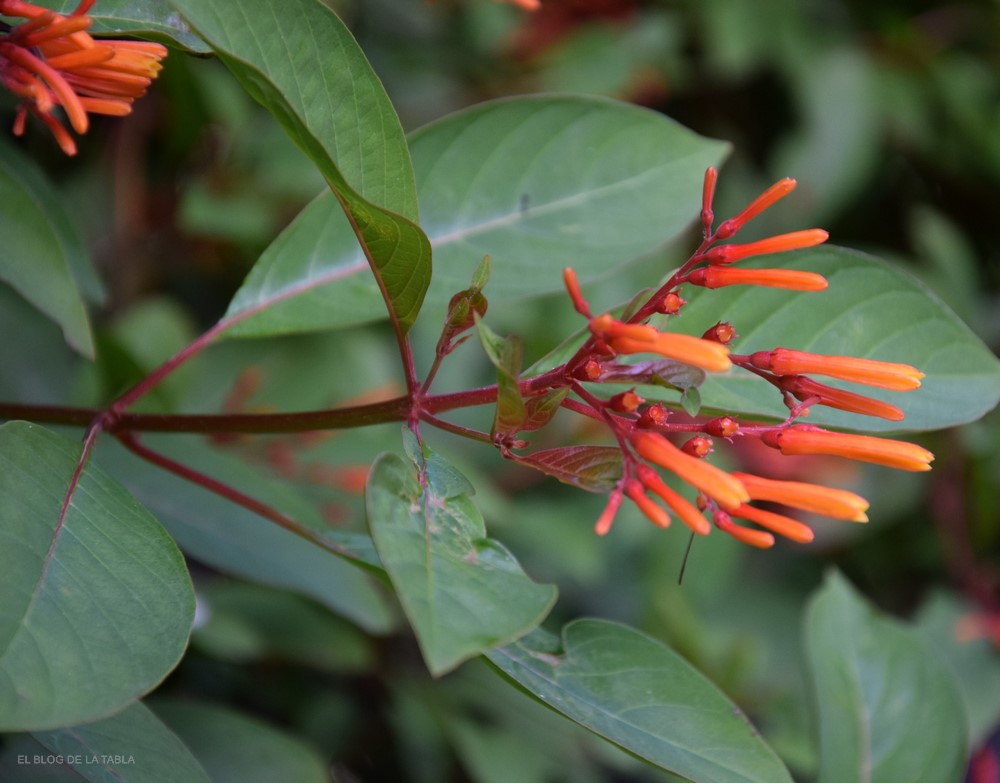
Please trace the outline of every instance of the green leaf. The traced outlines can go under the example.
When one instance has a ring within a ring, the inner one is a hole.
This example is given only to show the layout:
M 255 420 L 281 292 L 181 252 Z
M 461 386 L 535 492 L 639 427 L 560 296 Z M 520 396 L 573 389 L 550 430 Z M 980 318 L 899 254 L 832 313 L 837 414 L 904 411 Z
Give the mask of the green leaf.
M 610 492 L 621 478 L 623 469 L 622 451 L 619 447 L 583 445 L 560 447 L 537 451 L 529 455 L 514 457 L 519 464 L 526 465 L 556 478 L 565 483 L 578 488 L 597 493 Z
M 716 322 L 722 312 L 741 335 L 734 348 L 743 355 L 780 346 L 822 354 L 845 355 L 911 364 L 926 373 L 920 389 L 907 393 L 891 392 L 854 385 L 853 389 L 901 407 L 907 416 L 901 424 L 815 406 L 810 411 L 809 423 L 875 431 L 936 429 L 972 421 L 994 408 L 1000 398 L 1000 360 L 929 290 L 907 274 L 872 256 L 840 248 L 825 247 L 768 258 L 746 266 L 784 267 L 819 272 L 829 280 L 829 289 L 818 293 L 801 293 L 747 286 L 698 291 L 684 310 L 683 326 L 693 334 Z M 783 419 L 788 413 L 775 389 L 755 376 L 736 370 L 725 376 L 712 375 L 700 389 L 706 409 Z M 836 381 L 819 378 L 820 382 L 838 385 Z
M 805 621 L 807 655 L 815 689 L 819 720 L 821 755 L 820 783 L 898 783 L 949 783 L 959 779 L 964 768 L 966 725 L 960 697 L 950 673 L 914 632 L 889 618 L 878 615 L 838 573 L 832 571 L 808 608 Z
M 569 392 L 568 388 L 553 390 L 530 398 L 525 401 L 526 419 L 520 426 L 520 431 L 533 431 L 541 429 L 554 417 Z
M 159 0 L 101 0 L 86 14 L 94 20 L 88 31 L 98 36 L 109 33 L 123 33 L 177 44 L 193 52 L 204 53 L 211 50 L 204 42 L 192 33 L 191 29 L 169 5 Z M 79 6 L 79 0 L 39 0 L 36 4 L 67 15 Z
M 410 157 L 399 121 L 385 91 L 348 30 L 329 8 L 317 0 L 172 0 L 251 95 L 272 113 L 324 176 L 351 224 L 343 239 L 357 235 L 394 322 L 403 333 L 413 324 L 431 276 L 430 245 L 417 224 L 417 201 Z M 264 254 L 231 304 L 225 318 L 241 321 L 240 334 L 275 334 L 286 330 L 287 308 L 293 308 L 309 328 L 321 328 L 323 323 L 309 324 L 315 312 L 301 300 L 317 303 L 317 290 L 345 273 L 335 265 L 316 267 L 301 264 L 301 256 L 277 256 Z M 271 19 L 270 35 L 260 36 L 261 23 Z M 321 295 L 325 308 L 336 306 Z
M 776 783 L 792 780 L 775 753 L 763 742 L 745 716 L 714 685 L 669 648 L 634 629 L 611 622 L 587 619 L 575 621 L 564 626 L 561 639 L 539 630 L 516 643 L 488 652 L 487 659 L 536 699 L 650 763 L 699 783 Z
M 487 356 L 497 369 L 497 380 L 498 392 L 495 416 L 490 434 L 495 438 L 503 438 L 515 435 L 527 419 L 527 410 L 518 385 L 518 381 L 523 358 L 523 344 L 519 337 L 513 336 L 502 338 L 496 334 L 476 315 L 476 328 Z
M 533 583 L 514 558 L 499 542 L 487 538 L 482 517 L 470 499 L 468 481 L 424 446 L 423 452 L 411 456 L 411 465 L 394 454 L 382 454 L 371 470 L 366 497 L 369 523 L 376 546 L 416 635 L 427 666 L 436 677 L 447 672 L 463 661 L 497 645 L 514 640 L 538 625 L 555 601 L 555 587 Z
M 324 537 L 339 552 L 338 556 L 215 494 L 138 459 L 111 442 L 100 449 L 99 460 L 110 469 L 153 511 L 188 555 L 223 572 L 260 583 L 294 590 L 314 599 L 371 633 L 385 633 L 393 626 L 393 615 L 384 593 L 358 565 L 367 570 L 378 569 L 378 558 L 367 535 L 323 531 Z M 147 438 L 143 443 L 160 452 L 279 509 L 313 530 L 323 530 L 314 510 L 294 489 L 257 471 L 234 456 L 205 448 L 198 436 L 170 436 L 162 440 Z
M 272 783 L 279 781 L 302 783 L 326 783 L 330 780 L 324 761 L 315 749 L 300 740 L 266 724 L 228 709 L 207 704 L 157 700 L 152 706 L 157 715 L 182 739 L 208 773 L 213 783 Z
M 480 258 L 491 256 L 490 306 L 561 290 L 561 267 L 572 265 L 584 281 L 602 277 L 614 269 L 649 254 L 680 234 L 697 214 L 704 170 L 722 159 L 727 145 L 702 138 L 658 113 L 619 102 L 595 98 L 536 96 L 486 103 L 454 114 L 411 134 L 411 151 L 419 189 L 422 225 L 435 251 L 435 272 L 425 301 L 442 320 L 451 295 L 465 288 Z M 349 226 L 333 197 L 326 193 L 313 201 L 263 255 L 227 315 L 276 297 L 280 286 L 265 291 L 265 276 L 285 281 L 289 290 L 301 280 L 301 295 L 270 308 L 268 317 L 286 331 L 341 327 L 380 318 L 378 289 L 365 275 L 365 260 L 351 239 Z M 265 321 L 251 320 L 234 326 L 231 335 L 268 334 Z
M 986 618 L 975 605 L 964 601 L 958 596 L 942 591 L 932 593 L 921 607 L 915 620 L 917 631 L 948 665 L 959 686 L 966 713 L 971 747 L 977 747 L 989 737 L 1000 720 L 1000 703 L 995 696 L 1000 690 L 1000 656 L 987 634 L 987 629 L 979 625 Z
M 0 528 L 3 532 L 0 562 L 0 730 L 40 729 L 74 724 L 105 717 L 155 687 L 180 659 L 187 641 L 194 613 L 194 594 L 181 554 L 163 528 L 112 477 L 92 465 L 83 472 L 62 525 L 58 525 L 62 503 L 82 449 L 79 444 L 34 425 L 15 421 L 0 427 Z
M 697 416 L 701 409 L 702 404 L 701 395 L 698 387 L 693 386 L 684 389 L 681 395 L 680 402 L 682 407 L 689 416 Z
M 76 772 L 71 779 L 101 783 L 111 780 L 133 783 L 212 783 L 206 772 L 181 740 L 142 703 L 135 703 L 113 717 L 85 725 L 49 731 L 32 731 L 32 735 L 49 753 L 65 758 L 65 766 Z
M 561 268 L 572 264 L 582 281 L 605 276 L 618 266 L 648 254 L 679 234 L 696 216 L 705 168 L 721 160 L 727 145 L 698 136 L 658 113 L 615 101 L 572 96 L 536 96 L 480 104 L 429 125 L 411 135 L 411 149 L 419 187 L 422 223 L 434 245 L 437 268 L 429 295 L 435 302 L 463 285 L 478 259 L 489 253 L 492 263 L 491 304 L 562 290 Z M 540 264 L 551 273 L 539 274 Z
M 4 237 L 4 251 L 0 256 L 0 279 L 8 283 L 37 308 L 60 326 L 68 344 L 88 358 L 94 357 L 94 344 L 88 317 L 73 271 L 76 267 L 82 271 L 89 268 L 84 248 L 56 194 L 37 168 L 4 142 L 0 142 L 0 231 Z
M 201 585 L 198 591 L 199 605 L 204 607 L 207 622 L 193 631 L 192 644 L 207 653 L 221 659 L 241 663 L 252 661 L 280 659 L 330 672 L 362 672 L 369 667 L 373 654 L 372 646 L 367 637 L 352 625 L 298 595 L 249 584 L 225 581 Z

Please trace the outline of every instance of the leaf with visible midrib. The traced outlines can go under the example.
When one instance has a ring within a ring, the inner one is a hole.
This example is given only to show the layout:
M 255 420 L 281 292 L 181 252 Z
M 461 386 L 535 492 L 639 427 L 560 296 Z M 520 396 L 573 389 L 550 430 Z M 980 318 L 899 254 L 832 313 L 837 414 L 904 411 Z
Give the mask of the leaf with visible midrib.
M 616 623 L 587 619 L 573 621 L 563 628 L 561 640 L 541 629 L 513 644 L 488 652 L 487 659 L 537 700 L 646 761 L 698 783 L 791 783 L 791 778 L 781 761 L 760 737 L 741 711 L 713 684 L 668 647 L 634 629 Z
M 804 624 L 807 656 L 816 695 L 820 738 L 820 783 L 951 783 L 959 779 L 964 768 L 966 741 L 966 721 L 957 686 L 943 663 L 923 643 L 918 634 L 889 618 L 881 616 L 838 574 L 832 571 L 809 605 Z
M 416 224 L 417 204 L 412 166 L 399 120 L 383 88 L 349 31 L 330 9 L 316 0 L 171 0 L 253 97 L 269 110 L 322 173 L 350 221 L 350 229 L 361 244 L 393 321 L 404 334 L 415 320 L 431 277 L 431 251 L 427 238 Z M 297 270 L 298 274 L 274 276 L 256 268 L 226 313 L 226 319 L 242 320 L 340 277 L 340 270 L 334 268 Z M 264 317 L 268 334 L 282 331 L 271 318 Z
M 473 491 L 467 480 L 439 456 L 410 442 L 410 464 L 393 454 L 384 454 L 373 464 L 366 492 L 368 520 L 377 549 L 414 631 L 429 670 L 438 677 L 465 660 L 529 632 L 543 619 L 555 600 L 555 587 L 532 582 L 515 559 L 498 541 L 487 538 L 482 517 L 468 496 Z
M 425 303 L 435 309 L 430 318 L 443 318 L 450 296 L 464 288 L 482 256 L 491 255 L 490 306 L 495 309 L 513 301 L 561 290 L 561 268 L 571 264 L 586 283 L 647 255 L 679 235 L 696 218 L 705 168 L 720 163 L 727 145 L 697 135 L 658 113 L 620 102 L 581 96 L 530 96 L 485 103 L 451 115 L 411 134 L 411 150 L 419 188 L 421 223 L 434 248 L 434 272 Z M 350 227 L 332 196 L 325 194 L 312 202 L 263 254 L 230 308 L 229 316 L 255 305 L 267 311 L 232 325 L 229 335 L 248 336 L 332 328 L 380 319 L 378 289 L 366 278 L 364 260 L 350 236 Z M 297 287 L 295 296 L 282 299 L 278 293 Z
M 32 736 L 47 750 L 65 760 L 59 769 L 70 769 L 74 778 L 101 783 L 105 781 L 124 781 L 128 783 L 214 783 L 182 741 L 142 703 L 135 703 L 110 718 L 83 725 L 49 731 L 32 731 Z
M 582 445 L 559 447 L 537 451 L 525 456 L 514 457 L 519 464 L 526 465 L 552 476 L 563 482 L 588 491 L 602 493 L 611 491 L 622 476 L 623 466 L 622 450 L 618 447 Z
M 99 36 L 105 33 L 123 33 L 159 39 L 166 39 L 191 51 L 200 53 L 209 52 L 210 48 L 192 32 L 174 10 L 161 0 L 101 0 L 88 11 L 87 16 L 94 20 L 88 32 Z M 63 14 L 69 14 L 79 6 L 79 0 L 35 0 L 36 4 L 49 8 Z
M 1000 398 L 1000 361 L 943 302 L 921 283 L 886 262 L 860 252 L 830 246 L 750 261 L 740 266 L 784 267 L 819 272 L 829 280 L 829 289 L 816 293 L 802 293 L 749 286 L 694 291 L 679 323 L 686 330 L 699 334 L 722 317 L 731 322 L 740 335 L 733 348 L 744 355 L 781 346 L 814 353 L 844 355 L 911 364 L 927 374 L 918 390 L 902 393 L 837 382 L 816 375 L 817 381 L 845 387 L 899 406 L 907 416 L 901 423 L 812 406 L 808 422 L 872 431 L 937 429 L 975 420 L 991 410 Z M 755 376 L 735 369 L 726 375 L 711 374 L 700 390 L 706 408 L 726 412 L 783 418 L 788 414 L 776 389 Z
M 163 527 L 110 476 L 91 464 L 82 474 L 61 528 L 58 523 L 66 490 L 81 452 L 81 445 L 30 423 L 10 422 L 0 429 L 0 730 L 25 730 L 77 724 L 107 716 L 153 688 L 176 664 L 185 649 L 193 618 L 194 596 L 183 558 Z
M 116 443 L 103 444 L 96 458 L 111 471 L 158 517 L 186 554 L 224 573 L 295 591 L 313 598 L 372 634 L 385 634 L 392 626 L 395 617 L 384 591 L 356 566 L 377 572 L 379 562 L 367 535 L 331 530 L 323 531 L 331 546 L 342 549 L 340 558 L 218 495 L 135 457 Z M 143 441 L 160 453 L 235 487 L 251 487 L 254 497 L 285 512 L 305 525 L 319 531 L 321 522 L 310 502 L 285 482 L 266 475 L 232 453 L 204 447 L 198 436 L 174 435 L 159 439 L 151 437 Z

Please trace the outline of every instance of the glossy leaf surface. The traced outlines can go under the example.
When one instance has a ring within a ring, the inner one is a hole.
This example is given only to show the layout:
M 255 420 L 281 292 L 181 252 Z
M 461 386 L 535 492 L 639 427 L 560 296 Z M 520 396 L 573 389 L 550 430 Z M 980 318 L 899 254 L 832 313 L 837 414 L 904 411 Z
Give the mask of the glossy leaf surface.
M 381 84 L 348 30 L 330 9 L 316 0 L 257 0 L 232 4 L 225 0 L 176 0 L 174 4 L 208 43 L 250 94 L 270 111 L 322 173 L 336 197 L 335 207 L 349 215 L 350 228 L 341 234 L 348 247 L 355 248 L 359 240 L 394 320 L 404 333 L 414 322 L 430 279 L 430 249 L 427 239 L 416 224 L 417 202 L 408 148 L 396 115 Z M 276 334 L 287 330 L 283 315 L 272 310 L 282 305 L 308 315 L 308 301 L 316 302 L 317 291 L 343 275 L 342 270 L 298 263 L 303 259 L 284 255 L 263 257 L 229 307 L 226 318 L 256 319 L 256 334 Z M 258 25 L 262 19 L 274 19 L 272 35 L 260 36 Z M 319 296 L 323 307 L 334 306 L 327 297 Z
M 599 278 L 615 268 L 650 253 L 680 233 L 696 216 L 704 168 L 721 160 L 726 145 L 697 136 L 662 115 L 619 102 L 583 97 L 527 97 L 488 103 L 454 114 L 411 134 L 411 150 L 418 183 L 422 225 L 434 249 L 435 269 L 426 301 L 442 319 L 449 297 L 465 287 L 484 254 L 491 256 L 490 307 L 561 289 L 561 268 L 572 264 L 583 280 Z M 303 287 L 302 295 L 271 308 L 269 317 L 285 331 L 338 327 L 381 318 L 377 289 L 365 274 L 365 263 L 350 235 L 350 228 L 332 196 L 325 194 L 312 202 L 265 253 L 230 309 L 230 316 L 270 295 L 280 285 Z M 233 326 L 232 335 L 267 334 L 267 322 L 254 320 Z
M 366 497 L 369 523 L 376 546 L 418 640 L 430 673 L 440 676 L 468 658 L 527 633 L 541 621 L 555 600 L 555 587 L 533 583 L 504 545 L 487 537 L 482 517 L 469 497 L 472 489 L 467 480 L 443 459 L 411 442 L 409 462 L 389 453 L 379 458 L 371 470 Z
M 79 444 L 34 425 L 15 421 L 0 427 L 0 529 L 3 541 L 0 556 L 0 726 L 7 730 L 46 728 L 76 724 L 108 715 L 153 688 L 176 665 L 187 643 L 194 610 L 193 591 L 182 556 L 164 529 L 112 477 L 93 465 L 85 469 L 60 526 L 60 510 L 81 450 Z
M 951 426 L 976 419 L 994 407 L 1000 397 L 1000 362 L 952 311 L 919 282 L 885 262 L 861 253 L 834 247 L 822 248 L 772 257 L 746 266 L 784 267 L 817 272 L 829 279 L 829 289 L 818 293 L 801 293 L 747 286 L 691 291 L 682 324 L 694 334 L 714 324 L 723 313 L 741 335 L 732 348 L 741 354 L 781 347 L 823 354 L 846 355 L 914 365 L 926 374 L 920 389 L 902 394 L 850 384 L 852 390 L 896 404 L 906 413 L 905 421 L 897 423 L 814 406 L 808 422 L 869 430 L 925 430 Z M 711 375 L 701 389 L 705 407 L 718 410 L 783 418 L 788 413 L 774 387 L 747 373 L 735 370 L 724 376 Z
M 958 689 L 945 665 L 922 642 L 918 635 L 895 621 L 878 615 L 839 574 L 832 573 L 809 607 L 805 623 L 806 646 L 818 707 L 821 754 L 819 779 L 821 783 L 949 783 L 960 778 L 966 746 L 966 724 Z
M 632 628 L 607 621 L 585 619 L 564 626 L 561 639 L 540 630 L 515 643 L 489 652 L 486 657 L 501 671 L 523 687 L 531 696 L 580 724 L 651 763 L 698 783 L 778 783 L 792 780 L 780 760 L 762 740 L 742 712 L 708 680 L 668 647 Z

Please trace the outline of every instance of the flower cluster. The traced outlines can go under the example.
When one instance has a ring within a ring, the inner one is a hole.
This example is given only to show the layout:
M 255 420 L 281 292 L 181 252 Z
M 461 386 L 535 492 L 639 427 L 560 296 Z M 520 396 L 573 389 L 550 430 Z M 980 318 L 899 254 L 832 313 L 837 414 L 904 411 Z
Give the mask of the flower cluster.
M 60 106 L 72 130 L 81 135 L 89 128 L 88 114 L 123 116 L 130 113 L 132 102 L 143 95 L 161 68 L 160 62 L 167 54 L 166 48 L 156 43 L 113 40 L 96 40 L 86 32 L 93 21 L 86 15 L 95 0 L 83 0 L 68 17 L 21 0 L 0 0 L 0 14 L 27 20 L 17 26 L 0 28 L 0 83 L 21 99 L 14 125 L 14 135 L 23 135 L 28 113 L 35 115 L 49 128 L 60 147 L 68 156 L 76 153 L 75 141 L 53 110 Z
M 835 432 L 797 422 L 816 404 L 898 422 L 904 412 L 887 402 L 817 382 L 811 374 L 902 393 L 919 388 L 923 373 L 908 365 L 843 356 L 820 355 L 783 347 L 736 355 L 729 347 L 738 335 L 730 322 L 719 322 L 698 338 L 658 329 L 648 322 L 654 314 L 677 315 L 686 303 L 680 294 L 684 285 L 716 288 L 733 285 L 749 285 L 805 291 L 823 291 L 828 281 L 814 272 L 783 269 L 746 269 L 732 265 L 749 257 L 815 246 L 825 241 L 828 233 L 819 229 L 799 231 L 744 244 L 727 243 L 746 223 L 795 189 L 795 180 L 783 179 L 763 193 L 738 215 L 713 229 L 712 204 L 717 174 L 710 168 L 705 177 L 701 218 L 705 230 L 701 247 L 631 316 L 593 315 L 572 269 L 565 269 L 564 282 L 575 309 L 588 320 L 590 336 L 565 367 L 577 396 L 612 429 L 623 454 L 623 472 L 597 522 L 596 532 L 605 535 L 625 497 L 658 527 L 669 526 L 672 513 L 695 534 L 705 535 L 714 527 L 743 542 L 758 547 L 772 547 L 775 533 L 801 543 L 813 540 L 813 530 L 792 516 L 758 505 L 764 503 L 848 521 L 867 522 L 868 501 L 853 492 L 797 481 L 778 480 L 743 472 L 727 473 L 706 460 L 717 439 L 754 438 L 785 455 L 833 455 L 910 471 L 929 470 L 934 455 L 916 444 L 869 436 Z M 737 367 L 772 384 L 782 395 L 790 414 L 783 423 L 741 422 L 730 416 L 672 421 L 670 412 L 660 403 L 648 404 L 632 390 L 602 400 L 580 383 L 619 383 L 630 377 L 641 379 L 648 364 L 622 365 L 617 357 L 634 354 L 653 354 L 710 372 L 725 372 Z M 696 491 L 691 500 L 666 484 L 658 470 L 673 476 Z M 680 434 L 686 439 L 678 445 L 673 439 Z

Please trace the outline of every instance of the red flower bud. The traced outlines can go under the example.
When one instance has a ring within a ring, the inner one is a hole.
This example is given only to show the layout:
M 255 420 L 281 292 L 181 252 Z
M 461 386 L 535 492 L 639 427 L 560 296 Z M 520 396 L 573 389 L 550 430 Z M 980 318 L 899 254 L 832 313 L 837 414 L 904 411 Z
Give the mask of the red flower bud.
M 735 329 L 729 322 L 720 322 L 709 329 L 702 335 L 702 339 L 714 341 L 728 346 L 737 336 Z
M 669 292 L 655 305 L 655 311 L 662 314 L 676 315 L 687 302 L 675 292 Z
M 629 390 L 613 396 L 608 400 L 608 404 L 611 409 L 620 413 L 631 413 L 636 411 L 644 399 L 635 393 L 634 390 Z
M 706 423 L 703 428 L 704 432 L 715 437 L 731 438 L 739 431 L 739 425 L 735 420 L 727 416 L 714 419 Z
M 603 367 L 600 362 L 591 359 L 579 366 L 573 371 L 573 375 L 576 379 L 585 381 L 596 382 L 601 378 L 603 371 Z
M 712 452 L 713 442 L 708 438 L 700 436 L 696 436 L 684 443 L 682 447 L 682 451 L 691 456 L 701 459 L 705 457 Z
M 669 414 L 668 408 L 659 403 L 655 403 L 650 405 L 642 410 L 636 426 L 645 429 L 654 429 L 667 421 Z

